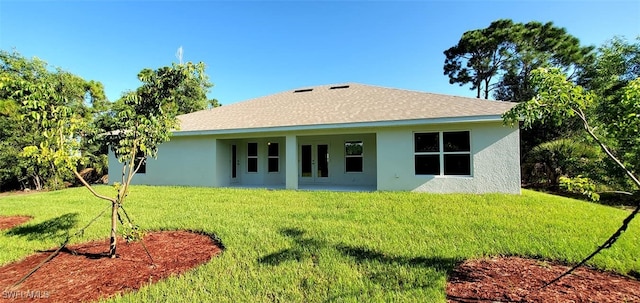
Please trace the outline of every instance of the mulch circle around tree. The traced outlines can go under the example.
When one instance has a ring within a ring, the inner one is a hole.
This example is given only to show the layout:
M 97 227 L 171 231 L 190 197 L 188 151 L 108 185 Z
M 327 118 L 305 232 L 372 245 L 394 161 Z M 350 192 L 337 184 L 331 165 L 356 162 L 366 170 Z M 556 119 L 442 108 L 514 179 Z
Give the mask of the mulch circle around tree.
M 3 230 L 10 229 L 17 226 L 22 224 L 32 219 L 32 217 L 28 216 L 0 216 L 0 230 Z
M 109 246 L 108 240 L 96 241 L 68 246 L 52 259 L 16 288 L 7 288 L 15 283 L 48 256 L 53 251 L 37 253 L 17 262 L 0 267 L 0 288 L 4 291 L 0 300 L 14 302 L 80 302 L 93 301 L 120 293 L 130 292 L 173 275 L 178 275 L 197 266 L 207 262 L 222 252 L 223 245 L 208 235 L 185 231 L 162 231 L 147 233 L 142 240 L 153 258 L 153 266 L 140 241 L 127 243 L 119 238 L 116 258 L 112 259 L 105 256 Z
M 447 294 L 448 302 L 640 302 L 640 281 L 612 273 L 604 272 L 584 267 L 578 269 L 570 275 L 563 278 L 558 282 L 540 290 L 543 285 L 566 271 L 570 267 L 556 263 L 517 257 L 506 257 L 504 258 L 491 258 L 466 261 L 454 269 L 447 284 Z

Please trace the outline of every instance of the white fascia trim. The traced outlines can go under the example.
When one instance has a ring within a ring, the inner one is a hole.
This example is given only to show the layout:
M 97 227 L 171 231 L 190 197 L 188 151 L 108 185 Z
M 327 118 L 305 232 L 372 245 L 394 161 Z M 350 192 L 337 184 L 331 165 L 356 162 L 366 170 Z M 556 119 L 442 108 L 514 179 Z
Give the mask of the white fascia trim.
M 417 125 L 450 124 L 459 123 L 469 123 L 490 122 L 503 121 L 502 115 L 487 115 L 483 116 L 456 117 L 440 118 L 403 120 L 385 121 L 364 122 L 348 123 L 342 123 L 311 125 L 280 126 L 274 127 L 249 128 L 237 129 L 211 130 L 187 131 L 177 131 L 173 132 L 172 136 L 187 136 L 210 135 L 220 135 L 275 132 L 293 132 L 298 131 L 321 130 L 341 129 L 350 128 L 362 128 L 391 127 Z

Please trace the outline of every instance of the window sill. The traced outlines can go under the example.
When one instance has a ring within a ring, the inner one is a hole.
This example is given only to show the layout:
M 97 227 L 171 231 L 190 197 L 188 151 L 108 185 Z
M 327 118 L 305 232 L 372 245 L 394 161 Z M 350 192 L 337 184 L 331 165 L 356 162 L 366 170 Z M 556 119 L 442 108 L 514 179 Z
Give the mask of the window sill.
M 419 177 L 436 178 L 449 179 L 447 178 L 458 179 L 473 179 L 473 175 L 416 175 L 414 176 Z

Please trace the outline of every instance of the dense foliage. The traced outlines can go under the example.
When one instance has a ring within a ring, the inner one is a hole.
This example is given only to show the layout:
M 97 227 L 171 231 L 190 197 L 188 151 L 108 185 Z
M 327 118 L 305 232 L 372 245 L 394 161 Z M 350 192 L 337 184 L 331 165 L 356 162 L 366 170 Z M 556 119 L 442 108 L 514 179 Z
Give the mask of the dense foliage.
M 518 102 L 529 100 L 533 95 L 533 91 L 529 84 L 532 71 L 539 67 L 557 67 L 569 72 L 576 73 L 581 71 L 582 67 L 592 59 L 591 53 L 594 47 L 585 47 L 581 46 L 578 39 L 567 33 L 565 29 L 554 26 L 552 22 L 542 23 L 533 21 L 526 23 L 515 23 L 511 20 L 503 19 L 492 22 L 487 28 L 471 30 L 464 33 L 458 43 L 444 52 L 446 57 L 444 67 L 444 74 L 448 76 L 451 84 L 457 83 L 462 86 L 470 83 L 472 90 L 476 90 L 477 97 L 489 98 L 490 92 L 494 91 L 494 97 L 499 100 Z
M 94 117 L 106 111 L 109 105 L 104 95 L 102 84 L 94 81 L 87 81 L 79 77 L 59 69 L 52 69 L 43 61 L 36 58 L 26 59 L 16 52 L 0 51 L 0 160 L 0 190 L 18 188 L 26 188 L 41 189 L 45 187 L 56 189 L 63 186 L 63 182 L 74 180 L 69 172 L 60 170 L 52 159 L 36 158 L 22 152 L 26 146 L 38 146 L 45 150 L 61 135 L 47 131 L 52 125 L 66 119 L 73 119 L 75 123 L 83 126 L 74 133 L 77 139 L 76 154 L 81 160 L 80 168 L 97 167 L 101 169 L 106 165 L 106 158 L 98 156 L 106 149 L 95 146 L 90 139 Z
M 145 69 L 138 74 L 143 86 L 135 91 L 124 93 L 122 98 L 113 103 L 109 102 L 105 96 L 102 84 L 96 81 L 88 81 L 58 68 L 53 68 L 38 58 L 29 59 L 16 52 L 0 51 L 0 191 L 16 189 L 55 189 L 78 183 L 77 179 L 66 166 L 53 160 L 64 154 L 73 155 L 68 160 L 81 177 L 90 183 L 106 179 L 107 167 L 107 147 L 133 132 L 115 132 L 130 127 L 127 123 L 145 123 L 154 120 L 154 114 L 164 118 L 220 105 L 216 99 L 208 100 L 206 94 L 211 86 L 203 63 L 189 63 L 160 68 L 156 70 Z M 160 113 L 140 111 L 141 107 L 148 107 L 150 98 L 160 98 L 167 104 Z M 156 155 L 152 147 L 167 137 L 157 137 L 155 142 L 136 142 L 141 150 L 151 156 Z M 64 142 L 69 144 L 58 150 L 53 146 Z M 105 135 L 118 133 L 117 138 Z M 174 127 L 171 123 L 162 127 Z M 161 94 L 156 90 L 164 90 Z
M 596 96 L 596 103 L 588 111 L 588 115 L 593 118 L 594 124 L 604 137 L 607 143 L 625 162 L 630 169 L 636 173 L 640 172 L 640 111 L 639 90 L 637 80 L 640 76 L 640 36 L 632 42 L 616 37 L 599 48 L 597 58 L 593 65 L 588 67 L 585 74 L 578 83 Z M 608 174 L 623 176 L 618 170 L 608 171 Z
M 632 185 L 628 188 L 622 188 L 630 192 L 639 190 L 640 183 L 635 175 L 635 170 L 638 160 L 635 154 L 638 150 L 638 137 L 640 129 L 640 79 L 634 79 L 621 89 L 621 98 L 618 108 L 622 110 L 615 123 L 604 123 L 596 118 L 588 115 L 590 109 L 597 105 L 599 99 L 597 94 L 567 80 L 566 75 L 557 69 L 541 69 L 535 70 L 532 74 L 531 84 L 536 90 L 536 96 L 529 101 L 520 103 L 504 115 L 505 121 L 512 124 L 521 119 L 524 127 L 530 127 L 536 122 L 560 126 L 567 121 L 573 118 L 578 118 L 590 139 L 600 148 L 615 165 L 609 169 L 621 171 Z M 580 171 L 585 171 L 587 167 L 579 168 L 578 163 L 570 165 L 579 169 L 571 175 L 565 170 L 564 177 L 579 177 Z M 561 151 L 563 159 L 570 159 L 577 154 L 565 150 Z M 598 159 L 594 155 L 589 156 L 582 152 L 581 159 Z M 584 183 L 585 179 L 579 179 L 578 185 Z M 556 163 L 555 168 L 564 166 Z M 564 161 L 565 167 L 571 163 Z M 613 145 L 606 144 L 613 141 Z M 565 179 L 565 186 L 569 179 Z
M 605 172 L 601 165 L 605 155 L 595 146 L 587 142 L 582 142 L 571 139 L 559 139 L 543 143 L 535 147 L 523 157 L 522 170 L 522 178 L 524 183 L 528 186 L 536 188 L 545 188 L 558 191 L 560 183 L 560 178 L 564 176 L 573 176 L 584 175 L 594 180 L 601 180 Z
M 444 74 L 448 76 L 450 84 L 469 85 L 478 98 L 489 98 L 491 94 L 496 100 L 524 102 L 540 97 L 539 79 L 534 79 L 534 71 L 540 68 L 557 70 L 554 74 L 566 84 L 578 87 L 588 103 L 581 107 L 594 131 L 615 155 L 619 156 L 633 173 L 640 171 L 640 136 L 637 123 L 638 105 L 637 97 L 634 97 L 633 80 L 640 76 L 640 38 L 632 42 L 616 37 L 596 49 L 591 46 L 582 46 L 577 38 L 551 23 L 530 22 L 526 23 L 517 23 L 507 19 L 493 21 L 487 28 L 471 30 L 464 33 L 457 44 L 445 51 Z M 596 182 L 600 190 L 621 189 L 631 185 L 625 175 L 610 158 L 587 147 L 595 144 L 590 136 L 584 135 L 582 121 L 575 115 L 566 113 L 564 117 L 539 117 L 525 121 L 521 133 L 522 180 L 525 185 L 558 190 L 561 184 L 560 177 L 582 177 Z M 559 91 L 549 91 L 549 98 L 558 97 Z M 562 118 L 562 126 L 556 125 L 556 118 Z M 568 104 L 553 103 L 563 107 Z
M 521 102 L 531 99 L 536 94 L 530 83 L 532 71 L 540 67 L 553 67 L 561 69 L 569 78 L 576 79 L 583 74 L 584 68 L 593 62 L 593 46 L 581 46 L 579 40 L 551 22 L 543 23 L 534 21 L 526 23 L 516 23 L 508 19 L 493 21 L 487 28 L 471 30 L 464 33 L 457 44 L 445 51 L 444 74 L 448 76 L 450 84 L 471 85 L 471 90 L 476 90 L 476 97 L 488 99 L 493 92 L 493 98 L 504 101 Z M 522 130 L 521 150 L 524 155 L 537 145 L 572 134 L 579 127 L 570 124 L 564 128 L 557 128 L 535 122 L 532 127 Z

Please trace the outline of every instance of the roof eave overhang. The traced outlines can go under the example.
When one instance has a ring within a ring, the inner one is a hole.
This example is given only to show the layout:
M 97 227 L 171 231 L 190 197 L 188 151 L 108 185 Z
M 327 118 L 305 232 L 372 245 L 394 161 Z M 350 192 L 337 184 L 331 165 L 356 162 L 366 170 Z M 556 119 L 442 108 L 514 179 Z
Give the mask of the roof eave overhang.
M 259 133 L 288 132 L 337 129 L 354 128 L 354 129 L 361 128 L 391 127 L 420 125 L 429 125 L 446 124 L 467 123 L 496 122 L 503 120 L 501 115 L 485 115 L 481 116 L 452 117 L 421 119 L 383 121 L 342 123 L 307 125 L 277 126 L 269 127 L 232 129 L 210 130 L 178 131 L 173 131 L 173 136 L 189 136 L 212 135 L 227 135 L 238 134 Z

